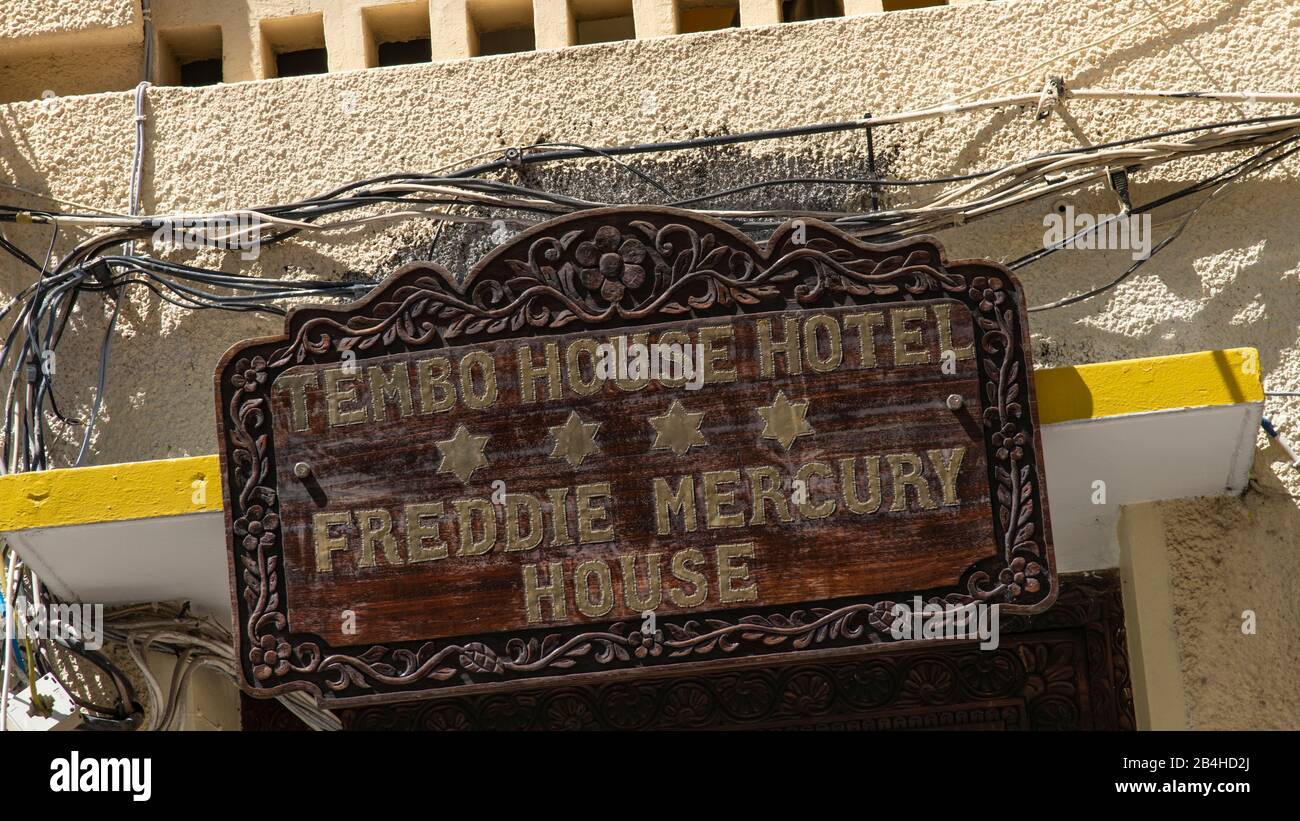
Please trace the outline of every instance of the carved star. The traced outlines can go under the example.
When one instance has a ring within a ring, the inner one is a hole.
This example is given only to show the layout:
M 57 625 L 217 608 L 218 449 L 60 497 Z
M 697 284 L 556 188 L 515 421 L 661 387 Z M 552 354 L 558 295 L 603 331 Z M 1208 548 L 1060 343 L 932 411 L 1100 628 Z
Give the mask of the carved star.
M 708 443 L 700 430 L 704 412 L 695 413 L 687 412 L 678 400 L 674 400 L 668 412 L 662 416 L 650 417 L 649 421 L 656 430 L 656 437 L 651 449 L 670 449 L 677 456 L 685 455 L 693 446 L 703 447 Z
M 475 470 L 486 465 L 488 460 L 482 451 L 490 437 L 486 435 L 472 436 L 463 424 L 458 426 L 453 437 L 435 443 L 442 456 L 437 473 L 453 473 L 463 482 L 468 482 L 469 478 Z
M 554 458 L 564 458 L 572 467 L 577 467 L 591 454 L 600 452 L 600 448 L 595 441 L 595 436 L 602 423 L 584 423 L 576 411 L 572 411 L 564 424 L 549 427 L 550 435 L 554 441 L 554 446 L 550 455 Z
M 803 435 L 810 435 L 815 433 L 805 417 L 809 404 L 807 400 L 799 402 L 789 402 L 783 391 L 779 391 L 771 406 L 756 408 L 757 413 L 764 419 L 764 427 L 759 438 L 776 440 L 784 449 L 789 450 L 796 438 Z

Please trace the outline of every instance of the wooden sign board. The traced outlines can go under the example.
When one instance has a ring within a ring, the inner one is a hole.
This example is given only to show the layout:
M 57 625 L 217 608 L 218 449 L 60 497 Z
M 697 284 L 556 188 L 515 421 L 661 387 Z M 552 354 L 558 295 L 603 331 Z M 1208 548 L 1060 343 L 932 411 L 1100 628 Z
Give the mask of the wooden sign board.
M 261 697 L 304 688 L 332 705 L 406 699 L 575 677 L 669 674 L 683 666 L 753 663 L 775 653 L 835 653 L 889 645 L 892 606 L 918 595 L 955 604 L 981 602 L 1032 614 L 1052 604 L 1056 588 L 1023 302 L 1015 277 L 991 262 L 947 262 L 933 240 L 869 247 L 813 220 L 785 225 L 762 247 L 725 225 L 668 208 L 592 210 L 536 226 L 482 259 L 463 286 L 432 264 L 407 267 L 351 307 L 294 310 L 283 337 L 242 342 L 223 357 L 216 376 L 238 656 L 245 690 Z

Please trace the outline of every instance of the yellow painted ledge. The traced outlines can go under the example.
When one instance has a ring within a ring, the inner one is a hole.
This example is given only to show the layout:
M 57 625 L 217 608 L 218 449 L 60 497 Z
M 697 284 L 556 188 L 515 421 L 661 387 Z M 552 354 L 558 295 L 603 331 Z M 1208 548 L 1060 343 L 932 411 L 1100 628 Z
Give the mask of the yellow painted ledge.
M 1035 371 L 1035 381 L 1040 425 L 1071 421 L 1184 408 L 1228 405 L 1263 401 L 1264 396 L 1258 351 L 1252 347 L 1110 362 Z
M 221 473 L 216 455 L 0 476 L 0 532 L 217 511 L 222 509 Z M 1258 352 L 1250 347 L 1226 350 L 1040 370 L 1034 373 L 1041 425 L 1165 410 L 1263 401 Z
M 0 476 L 0 533 L 41 527 L 50 527 L 138 519 L 222 510 L 221 472 L 217 455 L 55 470 Z

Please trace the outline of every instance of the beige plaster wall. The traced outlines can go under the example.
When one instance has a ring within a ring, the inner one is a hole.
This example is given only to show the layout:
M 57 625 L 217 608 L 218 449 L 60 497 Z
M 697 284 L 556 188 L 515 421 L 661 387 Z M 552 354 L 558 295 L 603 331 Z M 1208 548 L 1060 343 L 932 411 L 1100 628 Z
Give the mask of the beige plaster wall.
M 0 0 L 0 40 L 13 47 L 20 45 L 45 46 L 62 38 L 85 34 L 102 41 L 124 39 L 141 31 L 140 0 L 77 0 L 74 10 L 69 0 Z
M 1036 89 L 1049 71 L 1073 86 L 1300 91 L 1294 68 L 1300 49 L 1300 6 L 1288 0 L 1199 0 L 1063 59 L 1049 60 L 1149 16 L 1157 5 L 1140 0 L 1008 0 L 840 19 L 195 89 L 150 89 L 143 204 L 149 211 L 196 210 L 291 200 L 365 176 L 399 169 L 430 170 L 483 151 L 547 140 L 600 144 L 642 142 L 844 119 L 929 105 L 1025 71 L 1026 77 L 996 92 Z M 1238 346 L 1259 347 L 1267 386 L 1300 389 L 1300 186 L 1294 161 L 1235 188 L 1203 211 L 1184 237 L 1115 291 L 1080 306 L 1034 315 L 1035 358 L 1046 366 Z M 1191 726 L 1300 726 L 1294 695 L 1299 665 L 1295 605 L 1300 559 L 1294 543 L 1296 503 L 1283 495 L 1168 505 L 1163 521 L 1179 606 L 1175 621 Z M 92 460 L 101 463 L 213 452 L 212 365 L 233 341 L 278 330 L 278 320 L 209 312 L 188 315 L 137 294 L 123 310 Z M 1240 116 L 1237 106 L 1201 103 L 1071 102 L 1063 113 L 1035 122 L 1031 112 L 1007 109 L 881 129 L 875 139 L 885 174 L 924 178 L 990 167 L 1033 153 Z M 0 181 L 111 210 L 126 206 L 132 139 L 131 93 L 0 105 Z M 637 163 L 677 191 L 691 194 L 765 176 L 865 174 L 866 135 L 847 133 L 640 159 Z M 205 252 L 175 258 L 255 273 L 340 279 L 378 276 L 427 253 L 433 227 L 412 220 L 269 248 L 251 265 Z M 1055 204 L 1042 201 L 940 235 L 952 255 L 1011 259 L 1042 246 L 1042 216 Z M 106 310 L 101 301 L 85 298 L 59 353 L 58 400 L 66 414 L 88 413 Z M 1065 252 L 1022 272 L 1031 305 L 1114 278 L 1130 262 L 1127 252 Z M 591 162 L 530 171 L 530 182 L 617 201 L 655 201 L 656 193 L 610 165 Z M 1182 162 L 1134 180 L 1134 198 L 1142 202 L 1208 175 L 1232 160 L 1214 157 Z M 836 207 L 866 201 L 861 193 L 826 188 L 795 197 L 779 192 L 743 202 Z M 442 262 L 460 269 L 489 246 L 483 234 L 455 234 L 439 246 Z M 1256 464 L 1257 475 L 1279 493 L 1300 494 L 1296 473 L 1268 452 Z M 36 256 L 43 254 L 50 230 L 37 226 L 5 226 L 6 235 Z M 1283 430 L 1300 440 L 1300 401 L 1269 402 L 1268 413 Z M 1114 211 L 1114 195 L 1093 190 L 1069 198 L 1080 210 Z M 29 273 L 0 260 L 0 297 L 32 281 Z M 1244 643 L 1233 615 L 1250 606 L 1257 610 L 1261 633 Z M 56 459 L 67 459 L 78 431 L 56 425 Z M 34 206 L 46 201 L 4 190 L 0 200 Z M 58 254 L 80 235 L 69 229 L 55 245 Z M 1234 670 L 1212 669 L 1231 648 Z
M 1267 451 L 1256 460 L 1261 485 L 1242 499 L 1219 498 L 1168 502 L 1160 505 L 1167 536 L 1170 575 L 1189 727 L 1196 729 L 1296 729 L 1300 724 L 1300 576 L 1300 521 L 1295 494 L 1295 470 L 1283 461 L 1270 465 Z M 1248 610 L 1254 613 L 1255 633 L 1243 632 Z M 1274 473 L 1287 478 L 1286 484 L 1276 480 Z

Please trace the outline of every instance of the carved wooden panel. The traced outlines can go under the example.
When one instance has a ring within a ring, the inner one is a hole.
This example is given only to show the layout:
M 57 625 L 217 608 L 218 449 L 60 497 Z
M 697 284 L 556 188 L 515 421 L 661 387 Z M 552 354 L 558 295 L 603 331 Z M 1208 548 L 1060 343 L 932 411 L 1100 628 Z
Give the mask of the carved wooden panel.
M 893 606 L 916 595 L 945 605 L 998 604 L 1008 614 L 1042 612 L 1057 595 L 1022 292 L 1010 271 L 986 261 L 948 261 L 932 239 L 869 247 L 811 219 L 787 224 L 762 245 L 720 223 L 671 209 L 610 208 L 583 212 L 531 228 L 484 258 L 461 285 L 434 265 L 411 265 L 353 306 L 294 310 L 283 337 L 242 342 L 217 367 L 217 395 L 238 655 L 244 690 L 263 697 L 298 688 L 341 706 L 581 681 L 657 677 L 671 667 L 755 664 L 770 655 L 825 657 L 892 643 Z M 698 345 L 703 389 L 693 394 L 674 378 L 597 377 L 595 347 L 672 341 Z
M 650 682 L 623 682 L 406 704 L 341 709 L 338 714 L 347 729 L 765 729 L 884 730 L 929 729 L 1068 729 L 1131 730 L 1135 728 L 1119 580 L 1111 574 L 1062 576 L 1059 600 L 1047 613 L 1007 620 L 1000 648 L 985 652 L 973 646 L 903 646 L 878 653 L 814 664 L 784 664 Z M 277 703 L 243 698 L 245 729 L 305 729 Z

